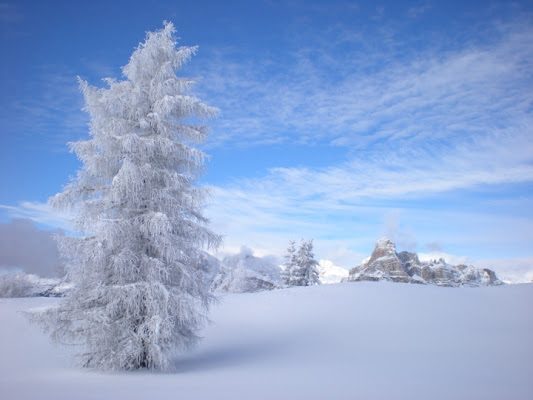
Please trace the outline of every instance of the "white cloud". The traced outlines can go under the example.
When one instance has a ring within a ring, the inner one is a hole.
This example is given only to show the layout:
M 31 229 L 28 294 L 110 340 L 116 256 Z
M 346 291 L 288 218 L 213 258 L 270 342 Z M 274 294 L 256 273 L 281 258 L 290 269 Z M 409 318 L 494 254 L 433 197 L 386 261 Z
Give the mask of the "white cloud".
M 489 185 L 531 182 L 533 178 L 533 121 L 530 108 L 531 96 L 525 88 L 531 86 L 531 76 L 527 67 L 533 61 L 532 28 L 518 23 L 514 27 L 502 26 L 495 28 L 497 39 L 482 45 L 471 44 L 445 51 L 441 49 L 399 59 L 387 55 L 375 56 L 372 60 L 335 57 L 318 42 L 314 50 L 304 46 L 294 54 L 285 56 L 292 67 L 271 77 L 271 64 L 276 61 L 268 58 L 242 64 L 230 62 L 221 55 L 206 77 L 208 82 L 218 82 L 207 94 L 225 115 L 214 129 L 214 146 L 250 146 L 284 142 L 314 144 L 342 146 L 348 150 L 348 160 L 320 168 L 285 166 L 272 167 L 263 177 L 241 180 L 217 189 L 210 213 L 223 232 L 228 233 L 231 242 L 240 238 L 254 241 L 253 248 L 265 246 L 262 241 L 283 249 L 287 234 L 307 236 L 339 237 L 339 229 L 352 238 L 360 221 L 345 222 L 356 215 L 366 215 L 364 233 L 373 235 L 372 240 L 383 233 L 371 228 L 369 219 L 375 224 L 398 206 L 371 207 L 376 203 L 394 204 L 395 199 L 417 199 L 440 193 Z M 339 42 L 360 42 L 362 37 L 345 31 Z M 363 72 L 378 62 L 384 66 L 371 74 Z
M 339 25 L 305 43 L 297 36 L 291 50 L 273 57 L 269 52 L 252 55 L 228 47 L 207 55 L 212 59 L 204 64 L 190 63 L 208 70 L 200 72 L 205 78 L 198 86 L 199 98 L 222 109 L 223 116 L 214 124 L 210 147 L 263 146 L 268 152 L 268 144 L 281 143 L 301 144 L 304 153 L 307 145 L 343 147 L 348 155 L 345 160 L 319 168 L 300 166 L 297 152 L 293 165 L 277 165 L 274 153 L 271 168 L 258 178 L 241 180 L 214 188 L 214 199 L 208 210 L 216 231 L 227 235 L 225 251 L 236 251 L 244 244 L 253 247 L 260 254 L 281 254 L 289 238 L 316 238 L 317 253 L 341 266 L 353 266 L 366 256 L 361 249 L 372 244 L 383 233 L 381 223 L 387 214 L 396 212 L 419 221 L 445 220 L 451 224 L 474 220 L 485 227 L 494 222 L 505 228 L 493 238 L 517 237 L 512 231 L 529 232 L 525 227 L 532 222 L 527 215 L 520 219 L 480 216 L 446 210 L 430 211 L 413 209 L 404 211 L 393 203 L 398 200 L 423 198 L 429 195 L 485 185 L 532 182 L 533 178 L 533 144 L 530 88 L 532 84 L 530 68 L 533 58 L 532 29 L 530 25 L 518 22 L 490 26 L 490 41 L 466 40 L 460 45 L 443 37 L 434 41 L 435 47 L 415 50 L 404 44 L 395 32 L 383 29 L 377 38 L 384 51 L 375 51 L 367 32 Z M 54 103 L 55 99 L 72 99 L 76 86 L 65 84 L 71 74 L 60 74 L 50 81 L 50 89 L 66 91 L 60 95 L 52 90 L 33 103 L 25 104 L 26 111 L 34 115 L 65 115 L 57 111 L 72 110 L 73 121 L 62 123 L 62 130 L 71 127 L 81 128 L 87 116 L 77 110 L 83 101 L 76 91 L 79 104 Z M 61 219 L 34 202 L 8 208 L 11 215 L 28 217 L 49 225 L 64 226 Z M 422 243 L 432 242 L 445 243 L 449 234 L 443 231 L 439 237 L 423 237 Z M 483 236 L 472 228 L 460 237 L 473 242 Z M 419 237 L 423 223 L 414 224 L 412 231 L 395 232 Z M 52 123 L 40 121 L 49 131 Z M 413 15 L 425 10 L 412 10 Z
M 364 47 L 364 37 L 351 31 L 343 32 L 342 38 L 332 43 L 324 39 L 313 41 L 313 48 L 301 44 L 294 52 L 284 54 L 281 60 L 263 54 L 255 61 L 242 61 L 243 53 L 226 49 L 215 55 L 204 74 L 206 85 L 201 87 L 209 101 L 221 108 L 224 116 L 215 125 L 214 142 L 248 145 L 284 142 L 308 143 L 325 143 L 363 148 L 383 140 L 404 145 L 428 140 L 451 139 L 461 141 L 466 136 L 482 139 L 485 135 L 502 136 L 527 136 L 523 130 L 531 126 L 528 91 L 523 89 L 532 83 L 527 68 L 533 57 L 533 46 L 528 39 L 533 32 L 528 25 L 519 24 L 513 28 L 502 27 L 494 34 L 501 37 L 483 45 L 467 45 L 463 48 L 445 51 L 439 48 L 401 57 L 394 53 L 369 54 Z M 342 53 L 340 47 L 346 43 L 356 44 L 357 51 Z M 438 148 L 438 142 L 431 149 Z
M 533 257 L 524 257 L 520 258 L 479 260 L 476 264 L 480 267 L 493 269 L 497 273 L 498 277 L 505 282 L 514 283 L 529 283 L 533 282 Z
M 325 185 L 319 181 L 305 180 L 310 185 L 296 185 L 297 179 L 288 182 L 271 178 L 255 180 L 224 188 L 215 188 L 212 201 L 207 210 L 216 231 L 225 235 L 225 245 L 237 250 L 244 243 L 267 254 L 283 255 L 288 239 L 315 238 L 316 252 L 319 257 L 331 260 L 337 265 L 350 268 L 369 255 L 376 239 L 383 236 L 390 236 L 402 250 L 429 249 L 436 250 L 465 249 L 473 257 L 491 257 L 504 252 L 511 256 L 527 250 L 533 233 L 530 215 L 519 212 L 530 207 L 528 198 L 513 201 L 515 215 L 511 215 L 504 204 L 492 204 L 476 197 L 466 200 L 465 208 L 457 208 L 445 200 L 443 206 L 432 206 L 418 201 L 405 203 L 405 196 L 347 197 L 344 192 L 351 191 L 348 185 L 343 193 L 342 186 Z M 417 197 L 424 197 L 423 186 Z M 439 196 L 435 196 L 433 201 L 439 201 Z M 401 187 L 401 180 L 395 186 Z
M 273 60 L 267 57 L 243 64 L 229 61 L 222 55 L 207 74 L 205 82 L 220 83 L 203 94 L 223 110 L 224 117 L 215 125 L 212 146 L 250 146 L 289 142 L 303 145 L 300 151 L 305 152 L 306 144 L 321 145 L 326 153 L 329 146 L 343 146 L 348 154 L 345 160 L 322 167 L 298 166 L 298 153 L 293 165 L 273 165 L 262 177 L 240 180 L 216 189 L 209 213 L 232 247 L 248 242 L 255 248 L 283 249 L 289 237 L 315 237 L 325 244 L 320 251 L 333 252 L 335 245 L 360 254 L 360 246 L 384 234 L 379 225 L 387 213 L 403 212 L 396 202 L 422 199 L 448 192 L 513 183 L 521 184 L 533 181 L 533 141 L 530 86 L 533 82 L 528 67 L 533 61 L 532 27 L 519 22 L 513 25 L 495 25 L 491 27 L 491 42 L 465 41 L 463 47 L 439 42 L 440 47 L 398 57 L 397 53 L 365 55 L 364 46 L 353 54 L 339 55 L 328 49 L 365 41 L 362 33 L 344 30 L 336 42 L 315 41 L 312 48 L 303 46 L 282 60 L 290 65 L 283 73 L 271 74 Z M 412 231 L 396 232 L 396 239 L 416 246 L 415 232 L 422 244 L 430 242 L 449 243 L 451 235 L 442 220 L 462 227 L 466 221 L 474 221 L 486 231 L 467 226 L 455 235 L 468 242 L 521 241 L 531 221 L 527 214 L 519 218 L 488 214 L 480 209 L 473 212 L 417 209 L 413 205 L 405 214 L 414 220 Z M 421 228 L 428 225 L 433 221 L 443 231 L 430 237 L 420 235 Z M 501 233 L 486 229 L 492 225 L 501 227 Z M 340 266 L 348 263 L 334 259 Z
M 71 229 L 70 221 L 72 217 L 71 213 L 54 210 L 45 203 L 33 202 L 24 201 L 15 206 L 0 205 L 0 209 L 5 210 L 10 218 L 17 219 L 28 219 L 50 228 L 59 228 L 68 231 Z
M 385 214 L 384 220 L 385 230 L 385 236 L 392 241 L 399 247 L 404 249 L 408 251 L 414 251 L 417 247 L 417 242 L 414 235 L 411 231 L 403 229 L 400 225 L 400 213 L 396 210 L 394 210 Z

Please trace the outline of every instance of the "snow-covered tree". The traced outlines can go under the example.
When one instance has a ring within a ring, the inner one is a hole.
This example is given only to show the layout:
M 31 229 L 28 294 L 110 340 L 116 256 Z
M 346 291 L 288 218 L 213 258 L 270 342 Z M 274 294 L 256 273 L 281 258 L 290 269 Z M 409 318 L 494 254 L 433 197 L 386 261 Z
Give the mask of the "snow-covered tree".
M 311 239 L 303 244 L 299 252 L 299 262 L 305 272 L 304 274 L 305 280 L 307 286 L 317 285 L 321 283 L 319 278 L 319 274 L 318 267 L 319 263 L 315 260 L 313 250 L 313 240 Z
M 281 276 L 282 283 L 288 286 L 291 286 L 291 273 L 293 269 L 297 266 L 297 258 L 295 246 L 295 240 L 290 240 L 288 245 L 287 252 L 283 266 L 284 267 L 280 274 Z
M 196 51 L 196 47 L 176 47 L 173 24 L 165 22 L 163 30 L 148 33 L 145 42 L 140 44 L 123 70 L 124 80 L 106 79 L 107 88 L 95 88 L 80 80 L 80 84 L 91 119 L 89 140 L 70 143 L 71 147 L 83 164 L 76 177 L 63 191 L 50 199 L 50 204 L 57 209 L 73 208 L 76 212 L 75 226 L 79 232 L 79 236 L 58 238 L 60 253 L 68 260 L 67 273 L 76 286 L 59 306 L 37 317 L 60 343 L 77 343 L 85 346 L 82 356 L 82 365 L 102 369 L 167 369 L 173 351 L 190 347 L 197 342 L 212 298 L 202 282 L 202 248 L 216 248 L 222 239 L 208 229 L 202 210 L 206 195 L 206 190 L 194 186 L 203 171 L 206 155 L 194 145 L 205 140 L 209 129 L 201 123 L 218 114 L 218 110 L 204 104 L 189 93 L 196 80 L 175 75 Z
M 296 256 L 296 264 L 291 269 L 290 282 L 290 286 L 308 286 L 320 284 L 318 267 L 318 262 L 314 259 L 313 246 L 313 240 L 306 241 L 302 241 Z

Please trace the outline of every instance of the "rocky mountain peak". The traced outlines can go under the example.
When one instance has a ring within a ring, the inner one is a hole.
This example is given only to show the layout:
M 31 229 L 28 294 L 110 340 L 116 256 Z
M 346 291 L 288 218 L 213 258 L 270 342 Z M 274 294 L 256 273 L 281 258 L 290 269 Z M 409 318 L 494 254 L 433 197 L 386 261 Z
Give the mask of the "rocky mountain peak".
M 390 257 L 396 257 L 396 247 L 394 243 L 387 238 L 380 238 L 376 243 L 374 249 L 370 258 L 367 263 L 368 264 L 372 263 L 381 258 Z
M 418 254 L 404 251 L 398 254 L 394 243 L 385 237 L 377 241 L 371 256 L 366 262 L 351 269 L 345 281 L 389 281 L 406 283 L 429 284 L 441 286 L 486 286 L 503 284 L 491 269 L 480 269 L 464 265 L 455 266 L 449 264 L 444 260 L 420 262 Z

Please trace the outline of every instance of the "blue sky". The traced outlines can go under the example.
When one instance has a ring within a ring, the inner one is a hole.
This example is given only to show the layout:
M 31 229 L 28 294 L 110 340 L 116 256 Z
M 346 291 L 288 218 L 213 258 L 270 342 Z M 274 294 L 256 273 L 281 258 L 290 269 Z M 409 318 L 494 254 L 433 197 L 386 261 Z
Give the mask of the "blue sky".
M 260 254 L 283 254 L 288 239 L 314 238 L 317 256 L 349 268 L 368 255 L 377 239 L 386 234 L 403 249 L 508 271 L 533 271 L 533 3 L 524 1 L 272 1 L 106 1 L 78 2 L 18 0 L 0 3 L 2 38 L 0 165 L 0 223 L 19 217 L 34 219 L 39 227 L 49 229 L 65 225 L 45 207 L 46 199 L 59 191 L 80 165 L 67 150 L 66 142 L 87 137 L 88 116 L 81 110 L 84 101 L 77 87 L 76 75 L 98 86 L 104 77 L 121 78 L 121 69 L 146 32 L 162 28 L 163 19 L 174 22 L 182 45 L 199 45 L 198 54 L 182 69 L 182 75 L 202 77 L 194 93 L 208 104 L 220 108 L 222 116 L 211 123 L 212 135 L 203 148 L 213 157 L 200 184 L 211 186 L 213 195 L 207 210 L 213 229 L 226 236 L 223 251 L 232 252 L 245 244 Z

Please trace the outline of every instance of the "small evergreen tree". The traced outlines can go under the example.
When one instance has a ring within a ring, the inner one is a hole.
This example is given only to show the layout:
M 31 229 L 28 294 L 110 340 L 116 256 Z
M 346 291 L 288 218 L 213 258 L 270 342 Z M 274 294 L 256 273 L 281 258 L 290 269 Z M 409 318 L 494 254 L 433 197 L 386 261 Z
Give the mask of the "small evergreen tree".
M 299 261 L 304 271 L 304 279 L 307 286 L 317 285 L 321 283 L 319 278 L 318 263 L 314 258 L 313 247 L 313 240 L 311 239 L 303 244 L 302 247 L 303 251 Z
M 317 270 L 318 262 L 314 259 L 313 248 L 313 240 L 305 241 L 302 240 L 296 259 L 296 265 L 291 269 L 290 286 L 308 286 L 320 284 L 318 268 Z
M 297 259 L 295 247 L 295 241 L 290 239 L 285 258 L 286 260 L 284 264 L 283 263 L 284 268 L 281 273 L 281 279 L 283 283 L 288 286 L 291 286 L 291 277 L 292 271 L 297 265 Z
M 77 212 L 76 226 L 81 236 L 58 238 L 60 253 L 68 260 L 67 277 L 76 284 L 70 294 L 59 306 L 46 312 L 38 318 L 51 332 L 55 341 L 82 344 L 86 351 L 81 354 L 83 365 L 104 369 L 168 369 L 169 358 L 174 351 L 196 344 L 212 297 L 202 283 L 202 246 L 217 248 L 221 238 L 209 230 L 202 212 L 206 191 L 193 185 L 204 169 L 205 153 L 192 146 L 205 140 L 208 130 L 206 126 L 191 123 L 216 116 L 219 110 L 207 106 L 189 94 L 195 80 L 176 76 L 176 72 L 196 52 L 196 47 L 177 47 L 172 23 L 165 23 L 163 30 L 148 33 L 146 40 L 133 53 L 127 65 L 123 67 L 124 81 L 106 80 L 109 88 L 97 89 L 80 80 L 80 84 L 91 119 L 89 140 L 72 143 L 71 147 L 83 164 L 75 179 L 59 194 L 50 199 L 51 206 L 59 209 L 74 208 Z

